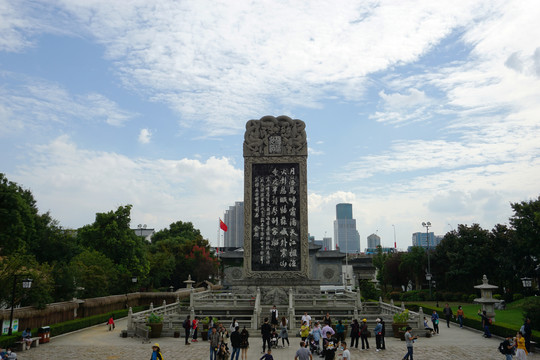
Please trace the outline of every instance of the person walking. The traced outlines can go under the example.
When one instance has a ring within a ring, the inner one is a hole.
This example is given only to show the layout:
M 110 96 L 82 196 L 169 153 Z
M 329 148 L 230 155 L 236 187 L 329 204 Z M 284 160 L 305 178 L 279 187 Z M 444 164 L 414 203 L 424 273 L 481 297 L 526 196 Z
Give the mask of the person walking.
M 341 344 L 343 348 L 342 359 L 345 360 L 351 360 L 350 353 L 350 352 L 347 348 L 347 344 L 346 342 L 342 342 L 342 344 Z
M 456 313 L 458 317 L 458 321 L 460 325 L 460 328 L 463 328 L 463 326 L 464 312 L 461 305 L 459 305 L 457 310 Z
M 350 333 L 351 339 L 351 348 L 353 347 L 357 349 L 359 340 L 360 326 L 357 319 L 354 319 L 352 324 L 351 325 L 351 335 Z
M 383 318 L 380 318 L 380 322 L 382 326 L 381 335 L 381 350 L 386 350 L 385 343 L 385 330 L 386 332 L 385 322 Z
M 111 331 L 115 329 L 115 325 L 113 316 L 111 316 L 108 321 L 108 323 L 107 321 L 109 331 Z
M 270 347 L 267 352 L 268 353 L 266 353 L 259 359 L 262 360 L 274 360 L 272 355 L 271 354 L 272 352 Z
M 312 332 L 313 339 L 314 341 L 317 345 L 318 353 L 321 351 L 322 347 L 321 341 L 322 337 L 322 331 L 319 321 L 315 322 Z
M 362 319 L 362 323 L 360 326 L 360 335 L 362 347 L 362 350 L 369 350 L 369 346 L 368 335 L 369 331 L 367 325 L 367 319 L 363 318 L 365 319 Z
M 270 349 L 271 348 L 270 343 L 271 334 L 272 330 L 271 326 L 268 322 L 268 318 L 265 318 L 263 323 L 261 327 L 261 332 L 263 344 L 262 354 L 264 354 L 266 350 L 266 345 L 268 345 L 268 349 Z
M 491 335 L 489 327 L 490 323 L 490 319 L 487 315 L 486 311 L 484 309 L 481 313 L 479 309 L 478 314 L 482 320 L 482 326 L 484 330 L 484 332 L 483 336 L 487 338 L 491 338 Z
M 281 327 L 280 336 L 282 340 L 282 345 L 284 348 L 284 344 L 286 340 L 289 347 L 290 345 L 288 337 L 288 320 L 284 317 L 282 317 L 281 322 Z
M 323 343 L 323 351 L 324 359 L 327 360 L 333 360 L 335 357 L 335 353 L 337 349 L 337 341 L 332 335 L 330 332 L 327 332 Z
M 309 335 L 310 329 L 308 325 L 306 325 L 306 321 L 303 321 L 303 322 L 300 329 L 301 340 L 304 342 L 306 341 L 306 339 Z
M 304 316 L 303 314 L 301 319 L 303 323 L 303 321 L 306 321 L 308 326 L 310 326 L 312 318 L 311 317 L 307 312 L 304 312 Z
M 507 337 L 500 345 L 501 346 L 499 349 L 501 353 L 505 355 L 505 359 L 508 360 L 512 360 L 514 352 L 514 345 L 511 337 Z
M 296 352 L 294 360 L 312 360 L 313 358 L 311 353 L 309 349 L 306 348 L 306 345 L 304 341 L 301 341 L 300 343 L 300 347 Z
M 336 335 L 338 342 L 341 342 L 345 340 L 345 328 L 343 324 L 342 325 L 342 320 L 338 320 L 338 324 L 336 326 Z
M 412 328 L 409 326 L 406 327 L 405 339 L 406 343 L 407 351 L 406 355 L 403 358 L 403 360 L 413 360 L 413 341 L 418 338 L 417 337 L 412 335 L 411 332 Z
M 528 316 L 525 320 L 524 324 L 522 327 L 522 333 L 525 340 L 525 345 L 527 352 L 530 352 L 530 346 L 532 333 L 531 326 L 531 321 L 529 317 Z
M 188 315 L 184 321 L 183 323 L 183 327 L 185 331 L 185 345 L 190 345 L 189 339 L 190 335 L 191 323 L 190 319 L 190 315 Z
M 270 323 L 271 323 L 273 327 L 277 327 L 278 323 L 278 319 L 279 313 L 276 307 L 276 305 L 273 305 L 272 309 L 270 310 L 271 314 L 271 319 Z
M 434 309 L 431 318 L 431 319 L 433 326 L 434 332 L 437 334 L 439 334 L 439 316 L 438 314 Z
M 379 318 L 377 318 L 376 321 L 376 325 L 374 329 L 375 336 L 376 340 L 376 350 L 377 352 L 381 350 L 382 349 L 381 345 L 382 331 L 382 325 Z
M 197 337 L 197 331 L 198 329 L 199 317 L 197 316 L 193 319 L 192 324 L 192 342 L 198 342 Z
M 238 360 L 240 352 L 241 344 L 241 337 L 238 326 L 237 325 L 232 333 L 231 333 L 230 337 L 232 349 L 233 349 L 230 360 Z
M 525 344 L 525 339 L 522 334 L 520 330 L 516 335 L 515 343 L 516 347 L 516 359 L 519 360 L 524 360 L 527 358 L 528 352 L 526 349 Z
M 453 317 L 453 312 L 448 303 L 446 303 L 444 309 L 443 308 L 443 313 L 445 317 L 447 324 L 448 329 L 450 326 L 450 322 L 452 315 Z
M 217 332 L 217 331 L 216 327 L 211 327 L 211 332 L 209 337 L 210 347 L 210 360 L 216 360 L 217 358 L 217 354 L 219 350 L 220 340 L 220 336 Z
M 163 360 L 163 357 L 161 353 L 159 344 L 158 343 L 154 343 L 152 347 L 152 352 L 150 360 Z
M 241 338 L 241 346 L 240 344 L 241 352 L 241 359 L 243 360 L 247 360 L 247 354 L 249 346 L 249 333 L 246 328 L 246 326 L 244 326 L 244 327 L 241 333 L 240 332 Z

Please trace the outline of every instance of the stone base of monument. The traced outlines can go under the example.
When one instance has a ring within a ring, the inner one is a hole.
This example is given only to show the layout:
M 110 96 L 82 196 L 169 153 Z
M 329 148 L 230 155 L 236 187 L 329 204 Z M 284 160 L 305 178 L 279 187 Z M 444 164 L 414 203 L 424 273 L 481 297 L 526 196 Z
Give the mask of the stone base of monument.
M 295 294 L 320 294 L 320 280 L 304 279 L 288 279 L 287 281 L 283 281 L 283 279 L 278 278 L 274 279 L 245 279 L 232 282 L 232 292 L 236 294 L 244 294 L 249 295 L 255 298 L 258 288 L 261 294 L 261 305 L 288 305 L 290 290 Z

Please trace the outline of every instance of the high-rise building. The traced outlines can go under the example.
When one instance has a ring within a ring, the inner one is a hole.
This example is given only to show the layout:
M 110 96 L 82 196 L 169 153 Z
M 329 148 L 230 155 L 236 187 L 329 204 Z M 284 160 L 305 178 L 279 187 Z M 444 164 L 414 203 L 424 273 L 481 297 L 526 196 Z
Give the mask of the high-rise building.
M 441 236 L 436 236 L 435 237 L 434 232 L 425 233 L 427 232 L 417 232 L 412 234 L 412 246 L 419 246 L 424 248 L 428 248 L 428 242 L 429 240 L 429 248 L 433 249 L 442 241 L 443 237 Z
M 230 206 L 225 212 L 223 221 L 224 221 L 228 228 L 226 232 L 224 232 L 224 247 L 243 247 L 244 237 L 244 203 L 240 201 L 236 201 L 234 206 Z
M 332 242 L 332 238 L 330 237 L 323 237 L 322 250 L 327 251 L 335 250 L 333 248 Z
M 377 247 L 381 245 L 381 238 L 376 234 L 372 234 L 367 237 L 367 247 L 371 249 L 377 248 Z
M 340 250 L 340 252 L 353 253 L 360 253 L 360 237 L 356 227 L 356 221 L 352 215 L 352 204 L 344 203 L 336 204 L 336 219 L 334 222 L 334 236 L 336 248 Z

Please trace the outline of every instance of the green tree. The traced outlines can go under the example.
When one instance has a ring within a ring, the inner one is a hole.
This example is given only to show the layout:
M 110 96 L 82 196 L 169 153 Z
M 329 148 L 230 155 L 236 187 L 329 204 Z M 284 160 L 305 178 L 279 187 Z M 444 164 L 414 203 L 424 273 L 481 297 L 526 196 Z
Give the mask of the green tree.
M 157 287 L 173 285 L 176 288 L 184 286 L 183 282 L 190 274 L 195 281 L 207 280 L 211 276 L 215 275 L 217 269 L 215 257 L 211 252 L 208 241 L 203 238 L 199 230 L 194 228 L 192 222 L 186 222 L 178 221 L 170 225 L 168 229 L 164 229 L 157 232 L 152 238 L 152 244 L 150 250 L 151 267 L 150 274 L 150 279 L 152 279 L 152 285 Z
M 426 258 L 426 250 L 419 246 L 413 246 L 410 251 L 404 254 L 401 259 L 401 263 L 399 267 L 400 272 L 406 276 L 408 280 L 410 280 L 415 283 L 416 290 L 421 290 L 422 288 L 423 281 L 425 277 L 425 267 L 427 263 Z
M 115 293 L 116 280 L 118 277 L 118 270 L 113 261 L 102 253 L 91 249 L 87 249 L 80 254 L 74 257 L 70 263 L 71 273 L 73 276 L 73 281 L 77 288 L 77 296 L 83 298 L 88 298 L 106 296 Z
M 510 204 L 515 213 L 510 219 L 510 223 L 515 231 L 515 241 L 514 245 L 519 253 L 521 259 L 516 270 L 520 277 L 527 276 L 532 276 L 535 274 L 534 269 L 538 267 L 540 263 L 540 196 L 538 199 Z
M 46 304 L 53 300 L 52 295 L 54 280 L 52 276 L 52 268 L 47 264 L 39 264 L 33 256 L 24 254 L 13 254 L 12 256 L 0 258 L 0 286 L 3 290 L 0 294 L 0 302 L 6 304 L 11 304 L 12 300 L 16 305 L 27 306 L 31 305 L 40 308 L 44 308 Z M 23 289 L 21 283 L 24 278 L 32 278 L 32 284 L 30 289 Z M 15 297 L 12 298 L 12 294 L 13 284 L 15 280 Z
M 149 264 L 147 256 L 147 247 L 143 239 L 135 234 L 130 228 L 130 217 L 131 205 L 121 206 L 115 211 L 111 211 L 107 213 L 97 213 L 95 223 L 82 227 L 78 232 L 78 239 L 80 244 L 86 248 L 95 250 L 101 252 L 115 264 L 119 273 L 119 284 L 115 289 L 116 293 L 125 291 L 131 286 L 128 280 L 131 276 L 136 276 L 140 279 L 145 279 L 149 271 Z
M 445 289 L 452 291 L 459 291 L 470 292 L 472 288 L 480 283 L 484 274 L 491 278 L 495 271 L 494 260 L 493 247 L 489 231 L 482 229 L 477 223 L 470 226 L 460 224 L 457 231 L 447 233 L 433 254 L 432 261 L 432 270 L 437 280 L 437 284 L 438 290 Z
M 36 220 L 38 216 L 38 211 L 36 206 L 36 202 L 30 191 L 24 189 L 15 183 L 8 180 L 3 173 L 0 173 L 0 254 L 12 254 L 16 252 L 25 252 L 27 248 L 37 244 L 36 227 Z

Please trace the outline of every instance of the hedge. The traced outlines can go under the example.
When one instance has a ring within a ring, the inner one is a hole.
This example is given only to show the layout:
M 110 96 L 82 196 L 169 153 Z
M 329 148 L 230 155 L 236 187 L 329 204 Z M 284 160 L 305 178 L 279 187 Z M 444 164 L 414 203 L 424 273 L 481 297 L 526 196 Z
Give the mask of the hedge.
M 50 326 L 50 336 L 52 337 L 100 324 L 105 324 L 112 315 L 116 319 L 126 317 L 128 313 L 128 309 L 124 309 L 93 316 L 77 319 L 55 324 Z M 0 347 L 5 348 L 14 346 L 16 342 L 20 340 L 22 336 L 22 332 L 15 332 L 10 336 L 6 335 L 0 336 Z M 133 313 L 145 310 L 149 306 L 139 306 L 132 309 Z M 38 334 L 38 328 L 30 330 L 34 336 Z
M 514 337 L 517 331 L 516 331 L 515 327 L 509 327 L 502 324 L 498 324 L 496 323 L 491 324 L 489 328 L 491 333 L 498 336 L 503 337 Z M 465 317 L 463 320 L 463 325 L 477 330 L 484 331 L 482 324 L 481 319 L 478 315 L 478 319 L 469 317 Z M 434 310 L 435 310 L 441 319 L 445 319 L 443 312 L 433 308 L 422 306 L 423 311 L 426 317 L 430 317 Z M 536 331 L 532 332 L 531 340 L 538 343 L 540 340 L 540 332 Z M 417 304 L 410 304 L 405 306 L 410 310 L 417 312 L 420 306 Z M 457 315 L 456 317 L 451 319 L 451 322 L 458 323 Z

